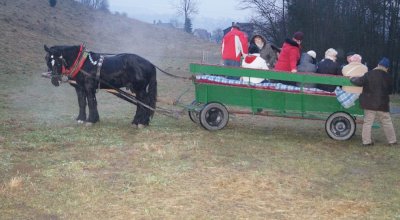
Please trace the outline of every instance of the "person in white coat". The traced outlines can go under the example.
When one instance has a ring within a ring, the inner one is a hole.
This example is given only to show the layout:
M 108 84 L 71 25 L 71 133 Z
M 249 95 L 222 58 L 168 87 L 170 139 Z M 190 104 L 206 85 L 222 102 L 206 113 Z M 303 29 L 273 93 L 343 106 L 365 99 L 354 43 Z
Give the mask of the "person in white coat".
M 244 58 L 242 62 L 242 66 L 243 68 L 262 69 L 267 70 L 269 69 L 267 64 L 265 60 L 260 56 L 260 50 L 255 44 L 251 44 L 249 48 L 249 55 Z M 264 78 L 248 77 L 241 77 L 242 82 L 260 83 L 266 80 Z

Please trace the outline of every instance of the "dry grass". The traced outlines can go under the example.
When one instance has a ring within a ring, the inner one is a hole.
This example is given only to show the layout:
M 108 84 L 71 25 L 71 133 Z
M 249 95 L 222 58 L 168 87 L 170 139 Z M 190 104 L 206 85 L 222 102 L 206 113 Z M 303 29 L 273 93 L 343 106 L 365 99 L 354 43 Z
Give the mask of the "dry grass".
M 23 178 L 19 176 L 15 177 L 11 178 L 11 179 L 8 184 L 8 187 L 12 190 L 18 189 L 22 188 L 23 184 Z

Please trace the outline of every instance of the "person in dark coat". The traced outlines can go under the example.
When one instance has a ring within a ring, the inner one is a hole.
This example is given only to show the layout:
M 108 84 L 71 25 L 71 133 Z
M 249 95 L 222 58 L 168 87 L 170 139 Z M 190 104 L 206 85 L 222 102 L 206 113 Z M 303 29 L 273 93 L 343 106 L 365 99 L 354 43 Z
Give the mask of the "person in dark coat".
M 273 49 L 277 47 L 273 47 L 270 43 L 268 43 L 265 37 L 259 34 L 255 34 L 251 39 L 250 41 L 250 45 L 254 45 L 256 45 L 260 50 L 260 57 L 264 59 L 266 62 L 269 68 L 273 68 L 275 65 L 277 58 L 277 51 L 276 51 Z M 249 45 L 249 50 L 250 48 L 250 46 Z
M 374 145 L 371 136 L 371 129 L 376 116 L 377 116 L 381 123 L 387 140 L 389 145 L 395 145 L 397 142 L 396 136 L 389 111 L 389 101 L 390 103 L 389 95 L 392 89 L 392 78 L 388 71 L 391 62 L 386 58 L 382 58 L 377 67 L 374 69 L 366 73 L 361 77 L 354 77 L 350 79 L 352 83 L 358 86 L 362 86 L 363 90 L 360 96 L 360 104 L 364 111 L 364 121 L 362 131 L 362 142 L 364 146 Z
M 338 54 L 336 50 L 332 48 L 329 48 L 325 53 L 325 57 L 322 61 L 318 63 L 316 72 L 322 74 L 341 75 L 340 65 L 336 62 L 337 58 L 337 54 Z M 333 92 L 337 86 L 335 85 L 318 84 L 317 87 L 319 89 L 330 92 Z

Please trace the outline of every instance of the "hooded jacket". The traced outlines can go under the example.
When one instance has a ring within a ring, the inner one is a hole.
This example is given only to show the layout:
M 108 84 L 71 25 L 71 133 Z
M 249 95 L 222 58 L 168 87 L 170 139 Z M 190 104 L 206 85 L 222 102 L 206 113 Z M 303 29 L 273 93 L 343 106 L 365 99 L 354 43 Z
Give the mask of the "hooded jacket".
M 264 44 L 262 48 L 260 48 L 260 56 L 265 60 L 269 67 L 273 68 L 277 60 L 277 53 L 273 48 L 271 44 L 269 44 L 264 36 L 259 34 L 257 34 L 253 36 L 250 41 L 250 44 L 255 44 L 255 39 L 256 37 L 260 37 L 262 40 Z
M 362 86 L 363 90 L 360 96 L 360 104 L 363 109 L 378 111 L 389 112 L 389 100 L 390 102 L 389 96 L 391 92 L 392 88 L 392 78 L 390 74 L 386 72 L 386 70 L 378 66 L 378 67 L 366 73 L 361 77 L 354 77 L 350 79 L 352 83 L 358 86 Z
M 297 70 L 297 64 L 300 58 L 300 45 L 292 39 L 286 39 L 282 47 L 281 52 L 277 61 L 275 65 L 275 70 L 282 71 L 288 71 Z
M 305 53 L 304 52 L 301 56 L 300 63 L 297 67 L 297 71 L 300 72 L 316 72 L 317 68 L 315 64 L 313 63 L 313 59 L 309 54 Z
M 241 61 L 241 56 L 249 54 L 248 53 L 248 40 L 246 34 L 238 29 L 234 27 L 232 27 L 231 31 L 228 32 L 223 38 L 221 51 L 223 60 L 233 60 L 239 62 Z

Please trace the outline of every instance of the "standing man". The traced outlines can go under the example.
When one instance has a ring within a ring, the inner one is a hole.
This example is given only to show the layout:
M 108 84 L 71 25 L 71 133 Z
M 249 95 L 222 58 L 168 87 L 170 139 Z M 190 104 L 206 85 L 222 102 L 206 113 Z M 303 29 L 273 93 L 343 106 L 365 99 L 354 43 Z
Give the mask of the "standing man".
M 231 30 L 225 35 L 222 41 L 222 46 L 221 50 L 222 54 L 222 58 L 225 66 L 233 66 L 240 67 L 241 61 L 242 56 L 246 56 L 248 53 L 248 39 L 245 33 L 241 31 L 240 30 L 240 29 L 235 22 L 234 24 L 233 22 Z
M 376 68 L 366 73 L 361 77 L 354 77 L 350 79 L 352 83 L 358 86 L 362 86 L 363 90 L 360 96 L 360 104 L 364 111 L 364 121 L 362 131 L 362 142 L 363 146 L 369 146 L 374 144 L 371 137 L 371 129 L 376 115 L 381 123 L 387 140 L 389 145 L 396 145 L 397 143 L 396 135 L 394 129 L 389 111 L 389 94 L 391 93 L 392 85 L 392 79 L 388 71 L 390 64 L 389 59 L 383 57 Z

